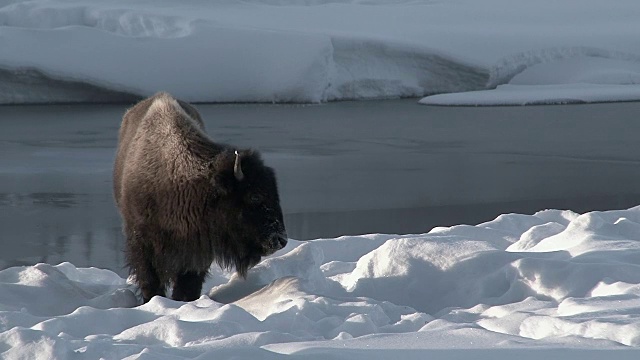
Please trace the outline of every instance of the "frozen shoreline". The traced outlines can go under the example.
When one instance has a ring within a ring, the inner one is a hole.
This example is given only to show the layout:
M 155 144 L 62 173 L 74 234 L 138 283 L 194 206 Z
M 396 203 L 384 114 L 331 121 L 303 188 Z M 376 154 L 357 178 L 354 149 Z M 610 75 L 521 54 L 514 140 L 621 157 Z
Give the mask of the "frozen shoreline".
M 5 50 L 0 56 L 0 64 L 7 86 L 0 86 L 0 103 L 37 103 L 110 101 L 129 94 L 143 98 L 163 89 L 191 102 L 283 102 L 316 103 L 325 101 L 418 97 L 436 94 L 451 94 L 425 98 L 422 102 L 481 105 L 639 100 L 640 68 L 640 46 L 637 41 L 638 23 L 629 15 L 640 8 L 638 2 L 623 0 L 614 5 L 602 0 L 571 3 L 489 0 L 480 4 L 470 0 L 452 2 L 410 1 L 313 1 L 304 3 L 260 1 L 206 3 L 195 1 L 179 5 L 167 0 L 138 2 L 86 0 L 23 1 L 17 0 L 0 7 L 0 45 Z M 498 85 L 515 85 L 514 80 L 525 72 L 536 72 L 539 83 L 519 82 L 527 91 L 493 91 Z M 618 91 L 601 93 L 595 86 L 618 86 Z M 38 81 L 20 74 L 33 70 L 42 75 Z M 74 84 L 93 89 L 91 94 L 83 94 Z M 550 85 L 566 85 L 560 90 Z

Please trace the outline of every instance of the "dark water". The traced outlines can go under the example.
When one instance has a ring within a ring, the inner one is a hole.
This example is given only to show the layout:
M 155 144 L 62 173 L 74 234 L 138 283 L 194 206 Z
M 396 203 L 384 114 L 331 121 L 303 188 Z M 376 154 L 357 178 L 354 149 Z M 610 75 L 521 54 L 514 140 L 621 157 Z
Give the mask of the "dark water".
M 631 207 L 640 203 L 640 103 L 520 107 L 459 108 L 419 106 L 414 100 L 347 102 L 317 105 L 198 105 L 213 138 L 224 142 L 257 148 L 278 174 L 289 237 L 303 239 L 365 233 L 423 233 L 438 225 L 476 224 L 509 212 L 530 213 L 547 208 L 570 209 L 579 212 Z M 69 261 L 78 266 L 110 268 L 124 275 L 120 220 L 111 196 L 111 170 L 119 124 L 126 105 L 84 105 L 80 106 L 21 106 L 0 107 L 0 267 Z

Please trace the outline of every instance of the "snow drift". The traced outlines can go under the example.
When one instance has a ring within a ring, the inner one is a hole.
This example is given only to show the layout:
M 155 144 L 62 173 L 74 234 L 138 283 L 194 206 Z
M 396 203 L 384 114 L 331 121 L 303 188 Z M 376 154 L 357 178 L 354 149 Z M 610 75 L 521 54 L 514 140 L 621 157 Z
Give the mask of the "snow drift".
M 42 359 L 103 358 L 107 359 L 140 358 L 164 359 L 237 357 L 242 358 L 279 358 L 284 355 L 309 358 L 366 359 L 396 356 L 411 358 L 462 356 L 461 350 L 473 349 L 478 358 L 506 359 L 515 356 L 534 359 L 543 356 L 570 358 L 598 358 L 606 348 L 607 355 L 622 359 L 637 357 L 640 342 L 640 207 L 624 210 L 579 214 L 569 211 L 547 210 L 531 215 L 507 214 L 477 226 L 462 225 L 436 229 L 421 235 L 365 235 L 299 242 L 292 240 L 286 248 L 256 266 L 245 281 L 214 266 L 206 286 L 210 294 L 188 304 L 157 297 L 140 306 L 134 288 L 111 271 L 92 268 L 77 268 L 68 263 L 9 268 L 0 272 L 0 354 L 7 359 L 27 358 Z M 560 354 L 551 350 L 562 347 Z

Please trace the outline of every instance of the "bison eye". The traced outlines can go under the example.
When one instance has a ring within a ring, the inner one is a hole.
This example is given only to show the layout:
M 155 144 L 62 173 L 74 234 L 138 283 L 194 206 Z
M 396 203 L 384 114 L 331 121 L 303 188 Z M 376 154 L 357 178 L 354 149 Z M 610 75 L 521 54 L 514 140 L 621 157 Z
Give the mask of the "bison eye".
M 262 195 L 258 194 L 251 194 L 249 198 L 249 202 L 254 205 L 258 205 L 264 201 L 264 197 Z

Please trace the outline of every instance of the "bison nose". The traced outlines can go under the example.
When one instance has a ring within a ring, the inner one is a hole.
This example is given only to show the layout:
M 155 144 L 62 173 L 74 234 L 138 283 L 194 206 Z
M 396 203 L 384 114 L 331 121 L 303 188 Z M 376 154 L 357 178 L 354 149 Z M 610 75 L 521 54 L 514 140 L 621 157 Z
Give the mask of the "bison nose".
M 270 236 L 268 240 L 264 245 L 264 251 L 263 256 L 268 256 L 285 247 L 287 243 L 286 236 L 277 233 Z
M 286 237 L 280 236 L 278 238 L 278 248 L 280 249 L 284 248 L 287 244 L 287 240 Z
M 271 248 L 275 251 L 277 251 L 285 247 L 287 243 L 287 240 L 286 235 L 282 234 L 273 234 L 271 238 Z

